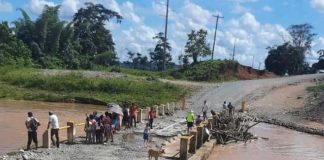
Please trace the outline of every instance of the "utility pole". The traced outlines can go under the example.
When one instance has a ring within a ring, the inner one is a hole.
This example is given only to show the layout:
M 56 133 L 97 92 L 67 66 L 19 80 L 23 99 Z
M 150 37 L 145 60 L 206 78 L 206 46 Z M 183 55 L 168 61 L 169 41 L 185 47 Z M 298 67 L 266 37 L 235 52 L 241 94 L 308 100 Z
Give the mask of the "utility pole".
M 254 56 L 253 54 L 252 65 L 252 69 L 254 65 Z
M 214 52 L 216 37 L 217 31 L 219 18 L 225 18 L 218 15 L 217 16 L 213 15 L 213 17 L 216 17 L 216 24 L 215 28 L 214 39 L 212 51 L 212 61 L 214 56 Z
M 163 54 L 163 70 L 167 69 L 166 68 L 166 50 L 167 38 L 167 34 L 168 20 L 168 16 L 169 4 L 169 0 L 167 0 L 166 14 L 165 23 L 165 30 L 164 35 L 165 33 L 164 40 L 164 47 L 163 51 L 164 49 Z
M 236 42 L 237 38 L 235 37 L 234 41 L 233 50 L 232 60 L 234 61 L 235 53 L 236 46 Z

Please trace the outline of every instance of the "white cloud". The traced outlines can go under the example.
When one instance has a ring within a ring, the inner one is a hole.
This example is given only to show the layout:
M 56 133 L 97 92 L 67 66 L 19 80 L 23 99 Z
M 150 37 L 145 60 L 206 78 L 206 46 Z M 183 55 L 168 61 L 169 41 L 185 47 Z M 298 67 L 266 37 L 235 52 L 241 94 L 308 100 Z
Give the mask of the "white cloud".
M 32 13 L 36 14 L 40 14 L 42 11 L 45 5 L 51 6 L 55 6 L 56 4 L 54 2 L 45 0 L 30 0 L 30 1 L 27 7 L 29 8 Z
M 241 13 L 250 12 L 250 9 L 249 9 L 245 7 L 240 3 L 234 3 L 232 10 L 232 13 Z
M 11 12 L 13 9 L 12 5 L 11 4 L 11 3 L 4 1 L 0 0 L 0 12 Z
M 272 12 L 274 10 L 269 6 L 264 6 L 262 9 L 263 11 L 268 12 Z
M 321 12 L 324 12 L 324 0 L 310 0 L 310 5 L 317 10 Z

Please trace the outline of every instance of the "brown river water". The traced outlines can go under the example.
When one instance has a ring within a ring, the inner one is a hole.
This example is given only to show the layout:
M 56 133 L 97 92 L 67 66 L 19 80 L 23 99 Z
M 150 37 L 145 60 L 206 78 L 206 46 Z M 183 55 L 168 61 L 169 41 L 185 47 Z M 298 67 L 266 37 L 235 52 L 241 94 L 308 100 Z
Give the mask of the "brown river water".
M 0 101 L 0 155 L 8 152 L 17 151 L 21 148 L 25 148 L 27 144 L 27 130 L 24 123 L 27 117 L 27 112 L 31 111 L 38 120 L 40 121 L 41 125 L 38 129 L 38 136 L 39 144 L 42 145 L 42 135 L 47 127 L 48 119 L 48 111 L 52 111 L 58 116 L 59 122 L 60 127 L 65 126 L 68 121 L 73 121 L 77 123 L 82 123 L 85 119 L 85 113 L 90 113 L 95 110 L 103 112 L 105 108 L 104 106 L 88 105 L 83 104 L 63 103 L 34 102 L 26 101 Z M 84 135 L 83 126 L 79 126 L 76 130 L 77 135 Z M 66 137 L 66 130 L 62 130 L 60 133 L 60 137 Z
M 231 144 L 224 146 L 216 146 L 213 152 L 209 158 L 209 160 L 239 160 L 237 159 L 246 160 L 324 160 L 324 137 L 303 133 L 288 129 L 278 126 L 266 124 L 258 124 L 257 126 L 251 129 L 251 132 L 258 136 L 263 137 L 269 138 L 269 140 L 259 139 L 252 142 L 236 144 Z

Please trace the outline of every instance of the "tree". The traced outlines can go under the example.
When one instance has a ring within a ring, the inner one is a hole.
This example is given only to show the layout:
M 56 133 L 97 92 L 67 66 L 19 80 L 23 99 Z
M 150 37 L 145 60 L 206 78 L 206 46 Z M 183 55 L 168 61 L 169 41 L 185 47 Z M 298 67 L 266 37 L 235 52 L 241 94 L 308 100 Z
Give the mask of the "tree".
M 170 44 L 166 41 L 165 40 L 164 34 L 165 33 L 161 32 L 157 34 L 156 35 L 156 36 L 152 38 L 158 41 L 154 49 L 151 49 L 149 53 L 150 54 L 151 62 L 155 64 L 156 64 L 157 68 L 159 71 L 163 70 L 163 66 L 164 52 L 164 43 L 166 43 L 166 48 L 165 59 L 166 65 L 170 65 L 172 60 L 172 58 L 170 54 L 171 48 Z
M 286 72 L 290 74 L 299 74 L 304 73 L 305 69 L 306 63 L 304 62 L 305 56 L 302 49 L 301 48 L 292 46 L 290 43 L 281 44 L 283 45 L 267 48 L 269 49 L 268 54 L 268 55 L 265 61 L 265 65 L 266 69 L 279 75 L 284 75 Z
M 319 50 L 317 53 L 319 56 L 318 60 L 324 59 L 324 50 Z
M 30 51 L 26 45 L 20 40 L 16 38 L 9 26 L 7 22 L 3 22 L 1 23 L 0 24 L 0 65 L 17 64 L 25 66 L 28 65 L 32 65 L 31 59 L 31 55 Z
M 79 9 L 77 13 L 75 13 L 73 18 L 74 32 L 74 40 L 79 42 L 80 45 L 79 52 L 83 56 L 91 58 L 98 54 L 105 52 L 110 52 L 115 55 L 114 44 L 110 31 L 105 28 L 105 23 L 110 21 L 112 18 L 116 18 L 118 23 L 121 23 L 122 16 L 118 13 L 114 11 L 107 9 L 101 4 L 95 4 L 88 2 L 84 4 L 87 7 Z
M 195 65 L 198 61 L 198 57 L 200 56 L 204 57 L 211 54 L 209 44 L 207 44 L 206 35 L 207 37 L 207 31 L 202 29 L 200 29 L 200 30 L 196 32 L 197 31 L 192 30 L 191 33 L 187 34 L 188 38 L 187 42 L 185 46 L 185 51 L 187 56 L 192 57 L 193 61 L 193 62 Z
M 280 75 L 284 75 L 287 71 L 289 74 L 301 74 L 309 72 L 309 64 L 305 62 L 305 54 L 310 53 L 311 49 L 311 45 L 314 37 L 316 34 L 312 32 L 313 27 L 309 24 L 299 24 L 297 25 L 292 25 L 288 28 L 291 38 L 291 42 L 286 42 L 279 46 L 269 47 L 268 56 L 265 61 L 266 69 Z
M 28 45 L 32 52 L 32 56 L 33 60 L 40 64 L 44 67 L 48 67 L 47 64 L 51 65 L 52 68 L 54 64 L 60 64 L 60 62 L 56 63 L 49 62 L 55 59 L 55 61 L 60 61 L 58 52 L 64 49 L 59 45 L 65 43 L 59 41 L 64 40 L 61 37 L 62 30 L 64 29 L 64 22 L 59 20 L 59 10 L 60 6 L 49 6 L 45 5 L 43 11 L 34 23 L 23 9 L 19 9 L 24 17 L 14 22 L 15 26 L 15 32 L 18 38 L 22 40 L 26 44 Z
M 313 40 L 314 36 L 316 36 L 316 34 L 314 33 L 312 33 L 313 26 L 309 24 L 305 23 L 306 24 L 291 25 L 288 29 L 289 32 L 291 37 L 292 38 L 290 43 L 291 43 L 292 46 L 297 47 L 303 49 L 305 53 L 309 53 L 311 50 L 311 44 Z

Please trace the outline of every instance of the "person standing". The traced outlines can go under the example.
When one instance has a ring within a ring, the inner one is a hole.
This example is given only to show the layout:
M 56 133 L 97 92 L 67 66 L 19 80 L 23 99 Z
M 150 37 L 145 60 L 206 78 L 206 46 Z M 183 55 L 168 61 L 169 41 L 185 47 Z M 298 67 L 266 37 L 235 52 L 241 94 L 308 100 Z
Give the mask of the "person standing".
M 50 129 L 51 127 L 51 140 L 54 146 L 55 144 L 58 149 L 59 147 L 59 124 L 57 116 L 51 112 L 49 112 L 49 120 L 47 129 Z M 53 137 L 55 134 L 56 144 Z
M 133 119 L 134 121 L 134 125 L 136 128 L 136 116 L 137 108 L 135 104 L 133 102 L 132 105 L 130 109 L 130 115 L 131 117 L 130 122 L 130 126 L 133 126 Z
M 187 130 L 188 134 L 190 134 L 190 132 L 193 126 L 194 120 L 194 114 L 192 109 L 191 111 L 187 113 L 186 117 L 187 125 L 188 129 Z
M 228 105 L 228 109 L 229 115 L 230 117 L 234 115 L 234 107 L 231 103 L 230 101 Z
M 144 145 L 145 149 L 148 145 L 149 135 L 150 128 L 149 123 L 147 123 L 143 133 Z
M 30 150 L 30 147 L 32 140 L 35 144 L 37 150 L 38 148 L 38 144 L 37 133 L 37 129 L 39 125 L 40 127 L 40 124 L 38 120 L 34 117 L 33 118 L 33 114 L 32 112 L 28 112 L 27 114 L 28 116 L 26 121 L 25 122 L 26 127 L 28 131 L 28 135 L 27 150 Z
M 208 119 L 207 114 L 209 108 L 206 100 L 204 100 L 204 104 L 202 108 L 203 116 L 204 121 L 205 120 Z
M 149 114 L 149 124 L 151 129 L 153 129 L 153 121 L 155 117 L 155 113 L 153 109 L 153 107 L 151 107 Z
M 227 102 L 225 101 L 224 100 L 223 107 L 223 111 L 225 112 L 225 116 L 227 114 L 228 106 Z

